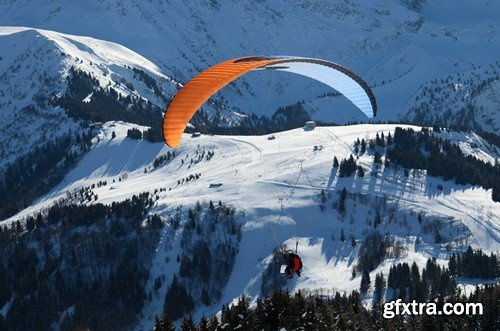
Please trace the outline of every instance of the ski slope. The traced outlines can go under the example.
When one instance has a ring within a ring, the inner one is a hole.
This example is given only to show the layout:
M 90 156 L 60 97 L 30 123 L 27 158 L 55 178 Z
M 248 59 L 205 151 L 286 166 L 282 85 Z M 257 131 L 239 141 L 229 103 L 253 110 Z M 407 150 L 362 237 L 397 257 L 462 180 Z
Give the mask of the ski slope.
M 448 253 L 443 245 L 434 244 L 432 237 L 422 234 L 420 226 L 415 221 L 417 213 L 422 212 L 428 217 L 437 217 L 447 220 L 442 236 L 449 237 L 452 249 L 462 249 L 452 238 L 465 238 L 466 243 L 489 252 L 500 249 L 500 204 L 491 201 L 491 192 L 477 187 L 455 185 L 454 182 L 426 176 L 424 171 L 413 172 L 406 178 L 401 171 L 379 169 L 377 177 L 370 174 L 376 170 L 372 156 L 363 155 L 357 161 L 366 171 L 364 178 L 353 177 L 339 178 L 332 166 L 333 155 L 340 159 L 350 156 L 353 142 L 358 138 L 374 138 L 375 134 L 393 132 L 396 125 L 362 125 L 338 127 L 319 127 L 311 131 L 298 129 L 274 134 L 275 140 L 269 140 L 267 136 L 203 136 L 194 138 L 184 135 L 181 147 L 176 150 L 176 157 L 162 166 L 153 169 L 152 161 L 169 150 L 164 144 L 133 140 L 126 137 L 126 131 L 136 125 L 119 122 L 109 122 L 103 126 L 90 151 L 54 190 L 28 208 L 2 223 L 8 224 L 49 206 L 74 191 L 105 180 L 109 184 L 92 190 L 99 197 L 95 202 L 108 204 L 128 198 L 135 194 L 165 188 L 152 210 L 166 218 L 177 205 L 192 206 L 198 201 L 223 201 L 243 213 L 238 217 L 243 224 L 243 235 L 235 265 L 219 304 L 197 309 L 195 316 L 207 315 L 219 311 L 221 303 L 230 302 L 244 293 L 255 299 L 260 295 L 261 276 L 270 261 L 274 248 L 283 244 L 294 249 L 296 241 L 304 263 L 303 276 L 288 283 L 289 290 L 322 291 L 326 293 L 333 290 L 350 291 L 359 287 L 360 275 L 352 280 L 351 272 L 356 262 L 357 247 L 351 247 L 350 236 L 360 243 L 371 227 L 365 221 L 374 217 L 373 210 L 379 203 L 377 199 L 366 205 L 356 202 L 358 209 L 349 199 L 346 216 L 342 216 L 330 206 L 338 199 L 335 191 L 345 187 L 348 191 L 388 200 L 389 211 L 396 214 L 393 220 L 386 219 L 378 231 L 392 234 L 406 246 L 406 253 L 395 260 L 414 262 L 424 265 L 430 255 L 445 261 Z M 165 275 L 167 280 L 151 302 L 146 301 L 138 328 L 146 330 L 151 327 L 155 316 L 162 313 L 164 293 L 173 273 L 177 271 L 178 263 L 164 263 L 168 256 L 171 262 L 179 252 L 178 242 L 161 238 L 151 270 L 150 287 L 158 275 Z M 211 160 L 190 164 L 190 158 L 194 156 L 197 149 L 213 150 L 215 154 Z M 325 212 L 319 209 L 319 192 L 324 189 L 328 198 Z M 178 185 L 178 180 L 194 173 L 201 173 L 200 179 Z M 376 271 L 387 272 L 395 259 L 388 258 Z M 345 232 L 346 242 L 340 242 L 339 236 L 341 230 Z M 478 156 L 487 153 L 487 149 L 477 149 Z M 210 183 L 222 183 L 220 187 L 210 188 Z M 436 189 L 437 184 L 444 186 L 442 192 Z

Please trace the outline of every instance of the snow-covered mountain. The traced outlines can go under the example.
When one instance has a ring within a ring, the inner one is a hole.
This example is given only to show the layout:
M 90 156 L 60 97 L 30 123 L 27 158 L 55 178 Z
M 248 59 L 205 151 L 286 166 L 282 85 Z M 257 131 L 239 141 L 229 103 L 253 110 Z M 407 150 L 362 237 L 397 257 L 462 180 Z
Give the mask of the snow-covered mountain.
M 334 290 L 349 291 L 359 288 L 360 274 L 352 278 L 352 271 L 358 262 L 359 248 L 374 228 L 388 237 L 394 249 L 374 271 L 386 273 L 394 263 L 406 261 L 424 267 L 427 257 L 434 257 L 443 263 L 452 252 L 464 250 L 469 245 L 487 252 L 496 252 L 500 247 L 500 204 L 491 200 L 491 191 L 477 186 L 462 185 L 427 175 L 426 171 L 417 170 L 406 173 L 402 168 L 375 164 L 372 153 L 356 153 L 353 144 L 357 139 L 374 139 L 377 134 L 394 135 L 395 125 L 363 125 L 339 127 L 319 127 L 312 131 L 298 129 L 267 136 L 184 136 L 182 145 L 172 158 L 161 158 L 172 152 L 162 143 L 151 143 L 126 137 L 127 131 L 135 125 L 119 122 L 109 122 L 100 129 L 96 144 L 58 186 L 40 200 L 0 225 L 8 225 L 17 220 L 25 222 L 29 216 L 47 210 L 55 204 L 74 203 L 79 195 L 91 188 L 90 195 L 79 203 L 85 206 L 100 204 L 114 205 L 147 191 L 155 196 L 143 219 L 158 215 L 164 224 L 158 239 L 150 238 L 156 246 L 145 263 L 149 276 L 144 288 L 150 299 L 144 300 L 136 329 L 150 330 L 156 315 L 163 314 L 165 296 L 175 273 L 194 299 L 195 317 L 218 312 L 221 304 L 230 302 L 243 293 L 254 299 L 262 294 L 263 282 L 276 248 L 282 244 L 293 250 L 296 243 L 304 262 L 303 276 L 288 283 L 286 287 L 291 290 L 322 291 Z M 214 255 L 219 247 L 235 247 L 233 267 L 217 292 L 209 290 L 209 301 L 202 304 L 200 283 L 187 276 L 185 259 L 190 257 L 199 239 L 195 233 L 209 232 L 213 225 L 212 234 L 201 238 L 215 244 L 209 249 Z M 500 155 L 497 147 L 490 145 L 473 133 L 444 132 L 434 134 L 460 145 L 465 154 L 472 155 L 491 164 Z M 212 225 L 203 210 L 211 202 L 221 201 L 234 209 L 234 218 L 241 227 L 241 234 L 232 238 L 223 217 Z M 352 154 L 358 155 L 357 164 L 364 170 L 364 176 L 340 177 L 337 169 L 332 167 L 333 156 L 341 160 Z M 348 192 L 344 212 L 339 211 L 339 194 L 344 187 Z M 83 227 L 77 232 L 95 231 L 95 226 Z M 57 245 L 52 247 L 51 254 L 59 255 Z M 150 228 L 145 220 L 143 232 Z
M 374 88 L 381 120 L 469 127 L 499 134 L 498 27 L 500 2 L 457 0 L 452 5 L 436 0 L 347 0 L 339 2 L 302 0 L 209 1 L 153 0 L 46 0 L 0 1 L 0 247 L 0 330 L 5 324 L 34 328 L 22 317 L 31 309 L 33 321 L 55 329 L 79 325 L 103 329 L 124 328 L 148 330 L 165 310 L 176 318 L 190 311 L 197 318 L 219 312 L 222 306 L 245 293 L 252 301 L 276 287 L 322 293 L 358 290 L 368 242 L 387 246 L 382 259 L 370 273 L 385 273 L 396 263 L 415 261 L 422 269 L 430 257 L 445 265 L 451 254 L 471 246 L 488 254 L 500 250 L 500 204 L 491 198 L 498 197 L 499 148 L 476 133 L 438 129 L 425 134 L 442 139 L 416 148 L 423 158 L 436 152 L 466 162 L 469 179 L 445 173 L 429 175 L 439 167 L 406 167 L 388 157 L 385 145 L 375 145 L 402 125 L 371 124 L 291 130 L 263 136 L 184 135 L 181 147 L 173 150 L 143 134 L 160 126 L 162 111 L 182 84 L 206 67 L 235 56 L 259 54 L 286 54 L 324 58 L 352 68 Z M 248 114 L 272 116 L 278 107 L 299 104 L 316 120 L 341 123 L 366 120 L 348 101 L 319 83 L 283 72 L 253 72 L 227 87 L 202 108 L 223 126 L 236 124 Z M 304 263 L 303 277 L 285 283 L 273 269 L 279 262 L 277 247 L 293 249 L 297 246 Z M 340 167 L 331 167 L 334 157 L 347 160 L 353 154 L 357 169 L 350 176 L 340 176 Z M 466 290 L 483 280 L 457 279 Z M 461 158 L 444 140 L 456 144 L 465 156 Z M 370 306 L 372 289 L 362 299 Z M 366 151 L 359 145 L 357 139 L 364 140 Z M 419 132 L 422 127 L 405 125 Z M 132 140 L 134 130 L 140 135 Z
M 70 80 L 72 71 L 85 73 L 94 79 L 94 86 L 90 86 L 88 95 L 82 96 L 81 101 L 87 103 L 93 102 L 93 92 L 99 89 L 107 92 L 113 89 L 122 99 L 130 96 L 130 100 L 138 100 L 149 101 L 161 110 L 177 89 L 178 84 L 159 70 L 155 65 L 143 57 L 118 44 L 85 37 L 72 36 L 44 30 L 12 27 L 1 27 L 0 32 L 0 129 L 2 136 L 2 143 L 0 147 L 0 170 L 8 163 L 13 161 L 18 157 L 55 138 L 70 133 L 75 135 L 81 131 L 82 118 L 78 116 L 69 117 L 67 110 L 51 101 L 70 92 Z M 157 90 L 152 89 L 144 77 L 149 77 L 156 82 Z
M 256 54 L 285 54 L 325 58 L 349 67 L 374 86 L 382 120 L 396 120 L 408 110 L 405 106 L 422 84 L 490 64 L 498 60 L 498 36 L 500 5 L 497 1 L 482 0 L 472 2 L 464 0 L 454 1 L 452 5 L 438 0 L 417 1 L 387 0 L 381 1 L 353 0 L 336 2 L 303 0 L 253 1 L 139 1 L 135 0 L 49 1 L 3 1 L 0 5 L 0 25 L 30 26 L 117 42 L 142 55 L 154 63 L 167 75 L 181 82 L 185 82 L 203 69 L 228 58 Z M 362 119 L 344 99 L 336 97 L 317 98 L 328 91 L 321 84 L 285 74 L 252 73 L 220 94 L 228 105 L 246 113 L 271 114 L 278 108 L 304 99 L 314 118 L 329 122 L 343 122 Z M 499 111 L 495 108 L 484 107 L 487 115 Z M 498 95 L 498 89 L 494 88 L 492 92 Z
M 432 125 L 468 127 L 495 133 L 500 132 L 500 96 L 499 89 L 500 85 L 499 74 L 500 62 L 495 63 L 465 72 L 428 82 L 419 88 L 418 92 L 409 100 L 405 106 L 408 111 L 403 118 L 411 122 L 426 123 Z

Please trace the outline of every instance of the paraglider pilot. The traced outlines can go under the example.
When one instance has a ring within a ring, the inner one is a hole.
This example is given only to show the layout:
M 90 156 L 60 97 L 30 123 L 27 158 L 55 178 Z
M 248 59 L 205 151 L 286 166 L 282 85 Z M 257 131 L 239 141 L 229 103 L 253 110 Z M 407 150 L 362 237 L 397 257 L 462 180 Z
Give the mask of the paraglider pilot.
M 293 273 L 296 273 L 299 277 L 301 276 L 302 262 L 300 257 L 296 254 L 290 252 L 285 254 L 285 264 L 286 266 L 285 273 L 288 279 L 294 278 L 293 277 Z

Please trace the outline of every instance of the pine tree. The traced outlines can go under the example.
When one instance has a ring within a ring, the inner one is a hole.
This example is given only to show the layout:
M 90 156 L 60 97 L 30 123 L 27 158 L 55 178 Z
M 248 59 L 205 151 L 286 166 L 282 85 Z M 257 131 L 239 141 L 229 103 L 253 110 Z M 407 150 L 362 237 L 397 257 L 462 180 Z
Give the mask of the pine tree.
M 365 268 L 363 271 L 363 272 L 360 285 L 360 293 L 364 295 L 366 295 L 370 287 L 370 282 L 371 284 L 369 273 Z
M 209 325 L 208 321 L 205 317 L 204 315 L 203 315 L 200 320 L 199 326 L 198 327 L 198 331 L 209 331 Z
M 191 311 L 194 307 L 193 298 L 189 294 L 186 289 L 179 281 L 175 273 L 172 282 L 167 291 L 165 298 L 165 313 L 171 316 L 175 319 L 183 316 L 187 312 Z
M 242 329 L 249 329 L 250 327 L 250 323 L 249 319 L 250 313 L 250 304 L 248 298 L 244 295 L 242 295 L 238 300 L 238 302 L 235 307 L 238 319 L 237 324 L 241 325 Z
M 215 317 L 215 315 L 211 317 L 208 322 L 208 329 L 209 331 L 213 331 L 217 330 L 219 326 L 219 322 L 216 315 Z
M 384 277 L 382 273 L 380 273 L 376 275 L 375 282 L 374 303 L 379 304 L 383 301 L 383 291 L 386 286 L 386 283 Z
M 441 243 L 442 241 L 442 237 L 438 229 L 436 229 L 434 240 L 435 240 L 435 243 Z
M 345 241 L 345 235 L 343 229 L 341 229 L 340 239 L 342 243 L 343 242 Z
M 381 146 L 382 144 L 381 145 L 381 140 L 379 135 L 377 132 L 376 135 L 375 142 L 377 146 Z
M 26 229 L 30 232 L 34 230 L 35 226 L 35 221 L 33 217 L 29 217 L 26 222 Z
M 398 298 L 403 299 L 401 300 L 406 301 L 407 297 L 407 293 L 406 288 L 403 283 L 401 283 L 399 289 L 398 294 Z
M 339 168 L 339 163 L 337 157 L 335 156 L 333 160 L 333 167 L 337 168 L 338 166 Z
M 348 160 L 345 159 L 341 161 L 339 168 L 339 177 L 348 177 L 352 175 L 356 170 L 356 162 L 354 159 L 353 155 L 351 154 Z
M 224 325 L 229 324 L 231 321 L 231 316 L 230 309 L 227 304 L 223 304 L 221 308 L 221 324 Z
M 196 325 L 195 324 L 190 313 L 183 319 L 181 326 L 181 330 L 184 331 L 197 331 Z
M 155 317 L 155 320 L 154 331 L 175 331 L 175 328 L 169 316 L 167 315 L 165 315 L 161 318 Z
M 450 258 L 448 264 L 449 269 L 451 274 L 455 276 L 457 275 L 457 262 L 456 255 L 457 254 L 453 253 Z

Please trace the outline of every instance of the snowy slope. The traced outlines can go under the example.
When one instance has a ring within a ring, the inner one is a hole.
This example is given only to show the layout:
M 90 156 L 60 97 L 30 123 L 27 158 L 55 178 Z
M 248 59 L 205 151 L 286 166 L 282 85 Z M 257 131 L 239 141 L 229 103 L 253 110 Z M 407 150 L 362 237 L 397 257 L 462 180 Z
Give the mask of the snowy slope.
M 423 123 L 435 123 L 444 126 L 453 126 L 453 125 L 497 133 L 500 131 L 500 78 L 499 73 L 500 61 L 487 66 L 479 67 L 466 72 L 448 76 L 439 80 L 433 80 L 422 85 L 414 96 L 405 105 L 407 112 L 404 116 L 405 120 Z
M 0 5 L 0 25 L 16 25 L 36 27 L 74 34 L 90 36 L 119 43 L 141 54 L 156 64 L 163 72 L 181 82 L 185 82 L 201 70 L 222 60 L 243 55 L 262 54 L 285 54 L 325 58 L 351 68 L 373 86 L 380 106 L 380 119 L 395 119 L 408 110 L 403 107 L 421 85 L 436 78 L 467 71 L 477 66 L 487 65 L 498 60 L 499 26 L 500 3 L 496 1 L 454 1 L 452 6 L 439 0 L 417 1 L 385 0 L 381 1 L 353 0 L 339 2 L 302 0 L 226 1 L 185 1 L 93 0 L 84 2 L 73 0 L 23 1 L 3 1 Z M 311 101 L 310 109 L 316 117 L 327 122 L 358 119 L 358 114 L 344 115 L 348 108 L 340 98 L 327 98 L 326 106 L 319 107 L 315 99 L 327 90 L 319 83 L 281 73 L 252 73 L 221 93 L 228 105 L 248 113 L 271 114 L 277 107 L 291 104 L 301 100 Z M 485 112 L 491 114 L 496 108 L 487 107 Z M 494 87 L 493 92 L 498 94 L 498 88 Z
M 71 68 L 87 73 L 98 80 L 98 86 L 104 89 L 112 88 L 124 97 L 129 95 L 149 101 L 163 109 L 166 100 L 177 90 L 177 83 L 164 74 L 152 63 L 143 57 L 120 45 L 87 37 L 72 36 L 44 30 L 16 27 L 0 27 L 0 130 L 2 137 L 0 148 L 0 170 L 7 163 L 12 161 L 19 156 L 34 149 L 34 147 L 58 136 L 70 133 L 74 134 L 80 130 L 80 124 L 67 116 L 65 110 L 50 104 L 50 98 L 63 95 L 68 89 L 67 77 Z M 156 80 L 164 95 L 159 95 L 149 88 L 144 81 L 135 75 L 131 68 L 143 70 Z M 85 98 L 86 103 L 92 98 L 91 94 Z
M 500 149 L 496 146 L 487 142 L 476 134 L 472 132 L 464 133 L 465 132 L 447 131 L 444 130 L 438 133 L 432 131 L 432 134 L 439 137 L 443 139 L 447 139 L 454 144 L 458 145 L 462 151 L 466 155 L 471 155 L 483 161 L 494 165 L 496 160 L 500 159 Z
M 439 1 L 356 0 L 340 2 L 299 0 L 255 1 L 155 1 L 151 0 L 31 1 L 1 1 L 0 7 L 0 39 L 0 175 L 4 165 L 50 139 L 81 130 L 81 122 L 68 117 L 65 110 L 51 105 L 49 99 L 67 93 L 70 68 L 89 73 L 103 90 L 112 88 L 121 95 L 147 100 L 162 109 L 181 84 L 203 69 L 227 58 L 253 54 L 288 54 L 325 58 L 350 67 L 373 86 L 380 108 L 380 119 L 442 120 L 445 116 L 455 119 L 468 104 L 476 107 L 471 117 L 480 129 L 499 132 L 498 91 L 498 19 L 499 2 L 455 0 L 453 9 Z M 331 166 L 333 157 L 348 158 L 355 138 L 373 138 L 377 132 L 393 132 L 396 125 L 364 125 L 340 127 L 321 127 L 309 132 L 299 129 L 275 134 L 274 141 L 265 136 L 204 136 L 193 138 L 186 134 L 174 160 L 153 168 L 154 159 L 170 151 L 165 145 L 127 139 L 126 132 L 137 124 L 110 122 L 101 127 L 91 150 L 53 191 L 1 224 L 10 224 L 67 198 L 68 194 L 104 180 L 111 184 L 93 189 L 98 202 L 108 204 L 162 188 L 152 211 L 167 219 L 178 206 L 192 207 L 196 202 L 221 201 L 235 207 L 244 230 L 235 265 L 219 301 L 207 307 L 198 304 L 195 317 L 220 311 L 220 306 L 246 292 L 252 299 L 261 295 L 261 282 L 276 247 L 283 244 L 293 248 L 297 242 L 304 262 L 304 276 L 288 283 L 289 290 L 346 291 L 359 288 L 360 276 L 351 278 L 359 247 L 351 247 L 351 237 L 360 244 L 373 227 L 372 222 L 379 208 L 386 216 L 378 229 L 403 245 L 403 254 L 389 257 L 374 271 L 386 273 L 393 262 L 415 261 L 422 266 L 431 255 L 443 263 L 452 251 L 464 249 L 468 244 L 490 253 L 500 249 L 500 204 L 491 201 L 491 191 L 427 176 L 424 170 L 408 174 L 373 164 L 373 157 L 365 154 L 356 161 L 365 169 L 365 177 L 340 178 Z M 243 112 L 270 115 L 279 107 L 302 100 L 314 119 L 330 122 L 362 121 L 365 117 L 343 98 L 333 95 L 321 84 L 285 73 L 252 73 L 223 90 L 218 97 L 229 107 Z M 166 277 L 156 295 L 145 303 L 137 329 L 150 330 L 155 316 L 163 312 L 163 299 L 173 274 L 180 268 L 175 258 L 181 253 L 180 230 L 165 228 L 154 257 L 147 286 L 151 290 L 158 275 Z M 434 133 L 459 145 L 465 153 L 491 163 L 499 159 L 499 150 L 473 133 Z M 350 192 L 345 216 L 332 207 L 339 201 L 338 192 L 344 187 Z M 160 95 L 131 69 L 142 69 L 161 89 Z M 190 162 L 202 150 L 215 152 L 213 159 Z M 198 172 L 201 179 L 178 185 L 178 181 Z M 440 228 L 444 243 L 435 244 L 433 228 Z M 326 192 L 325 211 L 321 211 L 321 189 Z M 416 222 L 418 213 L 426 214 L 423 225 Z M 239 115 L 229 112 L 225 114 L 231 122 Z M 346 242 L 340 242 L 340 232 L 345 232 Z M 93 92 L 82 100 L 92 101 Z M 428 91 L 437 94 L 431 100 Z M 209 188 L 216 182 L 223 186 Z
M 35 204 L 2 223 L 7 224 L 48 206 L 78 189 L 104 180 L 111 184 L 93 189 L 98 198 L 97 202 L 108 204 L 129 198 L 134 194 L 164 188 L 155 204 L 154 211 L 164 217 L 170 216 L 176 206 L 193 206 L 197 200 L 204 202 L 221 200 L 240 211 L 238 218 L 243 225 L 243 235 L 233 270 L 219 303 L 197 309 L 196 316 L 207 315 L 218 311 L 222 303 L 230 302 L 244 292 L 253 298 L 260 295 L 261 277 L 271 259 L 273 250 L 282 243 L 292 249 L 299 242 L 299 251 L 304 261 L 303 277 L 295 279 L 288 284 L 289 289 L 324 290 L 334 289 L 348 291 L 358 288 L 360 275 L 352 280 L 351 272 L 356 262 L 357 247 L 351 247 L 350 237 L 360 242 L 373 227 L 370 222 L 375 216 L 375 210 L 380 209 L 387 215 L 378 231 L 389 234 L 406 247 L 402 255 L 389 258 L 374 271 L 387 271 L 394 261 L 415 261 L 422 266 L 430 255 L 443 262 L 451 251 L 464 249 L 468 244 L 488 252 L 500 250 L 500 204 L 491 201 L 491 192 L 478 187 L 462 186 L 437 178 L 427 177 L 424 171 L 416 171 L 405 177 L 402 170 L 378 169 L 370 155 L 362 155 L 357 162 L 365 169 L 365 177 L 339 178 L 332 166 L 333 155 L 340 159 L 348 157 L 352 152 L 352 144 L 358 138 L 373 138 L 377 132 L 394 132 L 395 125 L 363 125 L 339 127 L 320 127 L 312 131 L 298 129 L 276 134 L 274 141 L 265 136 L 202 136 L 194 139 L 186 134 L 175 158 L 162 167 L 152 168 L 152 161 L 169 150 L 165 145 L 133 140 L 125 136 L 132 123 L 106 123 L 98 137 L 99 141 L 59 186 Z M 179 253 L 179 235 L 174 235 L 174 242 L 161 239 L 151 270 L 149 286 L 153 286 L 153 279 L 164 274 L 167 280 L 158 293 L 164 293 L 174 272 L 178 271 L 178 263 L 172 262 Z M 145 304 L 138 329 L 150 329 L 155 315 L 161 314 L 163 307 L 163 296 L 159 294 Z M 343 216 L 330 206 L 338 200 L 338 191 L 345 187 L 353 195 L 347 201 L 347 213 Z M 191 163 L 190 159 L 201 149 L 215 151 L 212 160 Z M 484 141 L 479 151 L 471 147 L 468 152 L 484 159 L 498 158 L 498 154 L 490 154 Z M 433 234 L 428 232 L 436 223 L 440 224 L 444 242 L 435 245 Z M 200 179 L 179 185 L 178 180 L 194 173 L 201 173 Z M 326 211 L 319 210 L 321 189 L 326 191 Z M 426 223 L 419 225 L 416 219 L 418 213 L 425 213 Z M 340 242 L 340 230 L 345 231 L 346 241 Z M 223 183 L 219 188 L 209 188 L 210 183 Z M 464 136 L 454 135 L 455 141 L 464 140 Z M 438 184 L 443 185 L 443 190 L 436 189 Z M 116 138 L 111 138 L 111 132 L 116 132 Z M 473 135 L 476 143 L 482 139 Z

